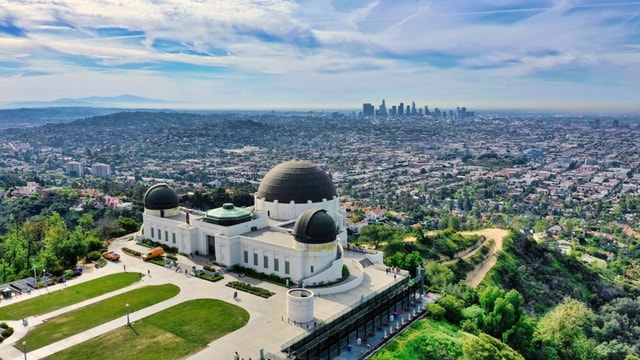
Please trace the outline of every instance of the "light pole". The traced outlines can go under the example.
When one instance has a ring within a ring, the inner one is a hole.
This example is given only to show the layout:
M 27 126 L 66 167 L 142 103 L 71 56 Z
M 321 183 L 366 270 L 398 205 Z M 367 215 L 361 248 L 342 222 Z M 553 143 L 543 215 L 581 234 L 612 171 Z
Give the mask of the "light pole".
M 127 322 L 127 326 L 131 326 L 129 315 L 129 304 L 127 303 L 125 307 L 126 307 Z
M 26 344 L 26 341 L 24 341 L 22 342 L 23 348 L 24 360 L 27 360 Z

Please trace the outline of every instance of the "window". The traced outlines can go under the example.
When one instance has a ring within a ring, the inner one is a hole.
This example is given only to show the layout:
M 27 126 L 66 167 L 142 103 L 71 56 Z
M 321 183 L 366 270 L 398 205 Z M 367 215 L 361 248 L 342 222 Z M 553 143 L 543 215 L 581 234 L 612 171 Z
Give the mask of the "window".
M 255 253 L 253 255 L 253 260 L 254 266 L 258 266 L 258 255 L 259 254 Z
M 315 266 L 311 265 L 310 270 L 311 273 L 315 272 L 314 271 L 314 267 Z
M 285 260 L 285 274 L 290 274 L 290 265 L 289 261 Z
M 165 231 L 165 239 L 168 243 L 169 240 L 168 233 L 168 231 Z
M 244 263 L 247 264 L 248 264 L 248 251 L 245 250 L 244 253 Z
M 268 256 L 265 255 L 263 258 L 263 265 L 266 270 L 268 267 Z
M 153 237 L 154 239 L 155 234 L 154 236 L 154 230 L 155 230 L 152 226 L 150 229 L 151 231 L 151 235 L 150 233 L 152 239 Z
M 161 240 L 162 238 L 161 234 L 162 236 L 162 234 L 160 229 L 158 229 L 158 239 Z
M 172 233 L 172 241 L 175 245 L 176 241 L 176 234 L 174 233 Z
M 279 271 L 279 260 L 278 258 L 274 258 L 274 271 L 277 272 Z

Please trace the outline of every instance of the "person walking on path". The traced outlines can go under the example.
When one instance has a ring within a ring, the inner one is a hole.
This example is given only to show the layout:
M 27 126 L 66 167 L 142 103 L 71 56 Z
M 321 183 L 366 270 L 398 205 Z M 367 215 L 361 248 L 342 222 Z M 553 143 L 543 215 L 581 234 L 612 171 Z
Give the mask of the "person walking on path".
M 150 269 L 149 268 L 147 272 L 149 277 L 151 277 L 150 273 Z
M 238 352 L 236 351 L 234 355 L 234 360 L 240 360 L 240 358 Z
M 235 300 L 239 299 L 238 298 L 238 292 L 236 291 L 234 291 L 233 298 Z

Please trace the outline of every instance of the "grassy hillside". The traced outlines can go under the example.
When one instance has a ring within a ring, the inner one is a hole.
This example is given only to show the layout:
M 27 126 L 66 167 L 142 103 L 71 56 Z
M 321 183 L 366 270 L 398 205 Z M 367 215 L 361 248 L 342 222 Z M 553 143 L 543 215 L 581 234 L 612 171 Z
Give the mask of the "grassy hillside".
M 372 357 L 373 360 L 410 360 L 433 359 L 465 359 L 472 360 L 489 359 L 518 360 L 523 359 L 517 352 L 488 335 L 482 334 L 478 336 L 468 333 L 445 321 L 438 321 L 426 319 L 417 322 L 391 342 L 382 350 Z

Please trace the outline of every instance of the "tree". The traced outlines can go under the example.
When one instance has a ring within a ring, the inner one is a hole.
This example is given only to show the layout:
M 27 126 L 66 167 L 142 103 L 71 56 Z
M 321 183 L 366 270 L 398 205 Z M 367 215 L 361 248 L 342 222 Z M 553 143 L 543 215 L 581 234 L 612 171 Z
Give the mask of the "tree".
M 534 341 L 541 345 L 545 345 L 554 348 L 557 352 L 560 358 L 569 360 L 576 359 L 594 359 L 596 355 L 594 341 L 587 338 L 585 331 L 592 324 L 594 317 L 593 312 L 584 304 L 574 299 L 565 298 L 562 302 L 541 318 L 534 333 Z
M 440 263 L 436 262 L 428 262 L 425 266 L 425 282 L 427 286 L 433 288 L 441 290 L 445 288 L 448 284 L 452 283 L 455 279 L 455 275 L 453 271 L 444 265 Z
M 455 231 L 459 231 L 460 227 L 460 219 L 456 216 L 450 216 L 448 220 L 448 223 L 447 228 L 451 229 Z
M 28 260 L 27 242 L 19 228 L 15 225 L 6 236 L 1 244 L 3 262 L 3 278 L 6 277 L 5 281 L 15 280 L 22 277 L 27 274 L 30 267 L 27 266 Z
M 363 242 L 373 244 L 374 249 L 377 249 L 381 242 L 387 242 L 391 240 L 393 236 L 393 230 L 386 226 L 378 224 L 371 224 L 363 227 L 360 231 L 360 235 L 359 240 Z
M 464 301 L 453 296 L 449 295 L 445 295 L 437 300 L 437 304 L 443 307 L 446 311 L 445 318 L 448 321 L 454 324 L 458 325 L 462 317 L 461 313 L 464 306 Z
M 423 261 L 422 257 L 419 252 L 415 251 L 412 251 L 411 253 L 405 256 L 402 268 L 409 271 L 411 276 L 415 276 L 417 272 L 417 267 L 421 266 L 423 265 Z
M 44 268 L 52 270 L 59 269 L 64 266 L 61 264 L 68 262 L 68 258 L 64 258 L 69 254 L 65 243 L 69 240 L 69 234 L 65 222 L 57 212 L 53 212 L 47 219 L 47 227 L 44 240 L 45 245 L 44 250 L 41 254 L 41 260 L 40 265 Z
M 140 225 L 138 223 L 135 219 L 129 217 L 125 217 L 121 216 L 118 219 L 119 229 L 122 233 L 122 235 L 133 233 L 139 230 Z
M 482 333 L 476 337 L 469 337 L 463 344 L 463 360 L 525 360 L 522 356 L 512 349 L 498 340 L 488 335 Z

